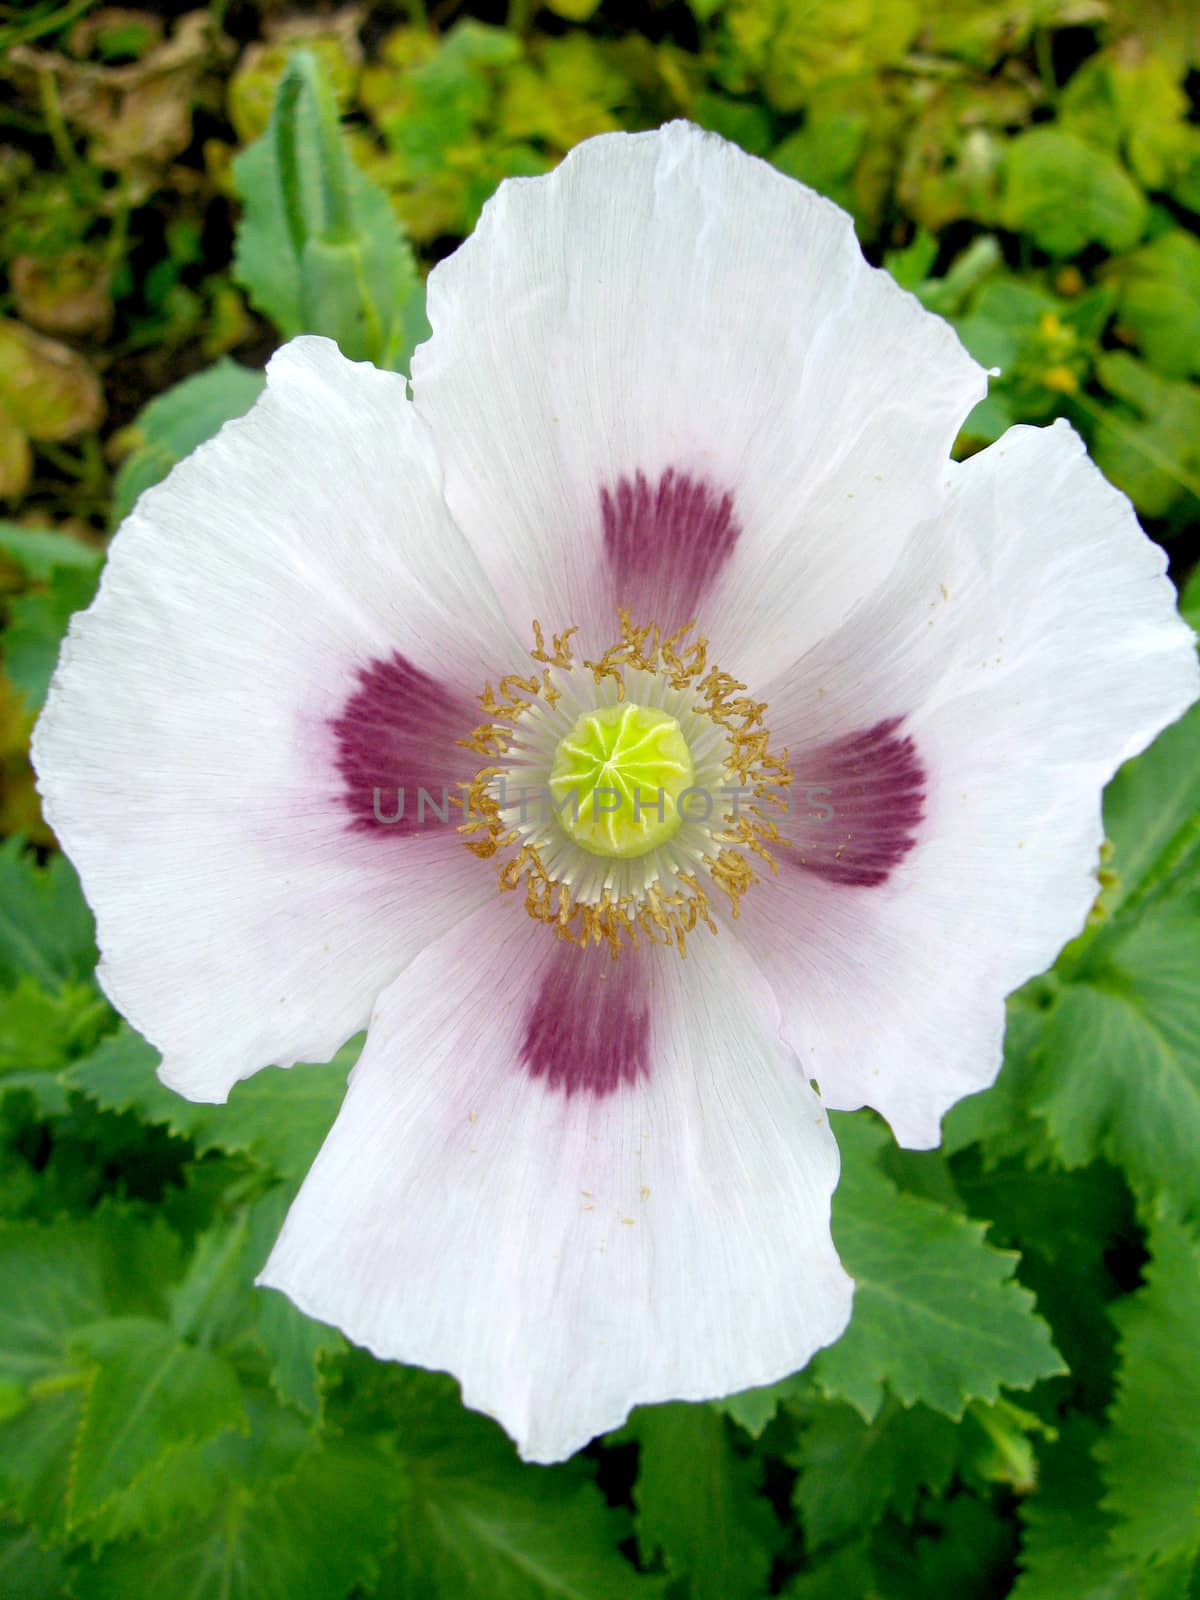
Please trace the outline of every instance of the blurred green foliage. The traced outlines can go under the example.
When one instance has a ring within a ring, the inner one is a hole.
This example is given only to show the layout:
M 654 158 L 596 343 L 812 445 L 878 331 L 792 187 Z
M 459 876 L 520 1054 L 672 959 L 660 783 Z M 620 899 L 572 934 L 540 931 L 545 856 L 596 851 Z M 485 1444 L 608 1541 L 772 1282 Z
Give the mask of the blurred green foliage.
M 523 1468 L 495 1426 L 464 1411 L 449 1380 L 376 1363 L 251 1281 L 340 1099 L 353 1049 L 331 1064 L 260 1074 L 221 1108 L 189 1104 L 158 1085 L 152 1052 L 115 1018 L 95 983 L 91 919 L 39 812 L 26 753 L 67 619 L 95 592 L 106 534 L 180 458 L 253 402 L 270 349 L 305 328 L 337 334 L 352 352 L 402 369 L 422 331 L 421 276 L 469 230 L 503 176 L 545 172 L 582 137 L 686 115 L 829 194 L 853 214 L 863 246 L 999 372 L 958 442 L 965 454 L 1017 423 L 1069 416 L 1184 576 L 1195 565 L 1200 504 L 1200 24 L 1189 0 L 701 0 L 630 7 L 575 0 L 495 9 L 362 7 L 320 13 L 236 2 L 178 14 L 38 0 L 0 9 L 0 496 L 0 618 L 0 1435 L 0 1593 L 5 1599 L 364 1600 L 529 1600 L 985 1597 L 1043 1600 L 1189 1600 L 1200 1591 L 1200 1368 L 1196 1363 L 1200 1118 L 1200 717 L 1195 712 L 1114 783 L 1105 812 L 1112 853 L 1094 918 L 1052 973 L 1013 999 L 1001 1082 L 952 1112 L 941 1152 L 898 1153 L 869 1116 L 837 1118 L 844 1163 L 834 1235 L 861 1288 L 850 1332 L 801 1376 L 712 1405 L 652 1407 L 563 1469 Z M 350 163 L 349 209 L 330 215 L 318 179 L 324 163 Z M 1200 627 L 1200 573 L 1183 593 L 1184 614 Z

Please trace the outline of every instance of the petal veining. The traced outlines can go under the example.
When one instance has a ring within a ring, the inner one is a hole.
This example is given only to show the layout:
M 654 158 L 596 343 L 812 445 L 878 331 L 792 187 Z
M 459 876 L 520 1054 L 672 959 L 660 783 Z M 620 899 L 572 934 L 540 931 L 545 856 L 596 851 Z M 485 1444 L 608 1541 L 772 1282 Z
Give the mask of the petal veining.
M 846 876 L 787 868 L 763 894 L 748 895 L 741 930 L 773 980 L 788 1037 L 835 1110 L 870 1104 L 887 1116 L 901 1143 L 935 1145 L 942 1115 L 958 1098 L 988 1086 L 1000 1067 L 1006 995 L 1045 968 L 1081 926 L 1097 894 L 1102 788 L 1115 771 L 1188 707 L 1200 689 L 1194 637 L 1179 617 L 1162 550 L 1142 534 L 1128 500 L 1104 480 L 1067 424 L 1045 429 L 1020 427 L 949 473 L 951 493 L 945 516 L 921 532 L 884 593 L 766 690 L 793 768 L 820 767 L 822 750 L 852 749 L 864 730 L 894 726 L 905 743 L 880 749 L 875 784 L 891 778 L 913 823 L 911 844 L 874 887 Z M 893 830 L 883 853 L 894 857 L 902 830 Z M 916 763 L 923 777 L 917 820 Z
M 733 944 L 701 943 L 684 963 L 659 948 L 646 953 L 650 1069 L 607 1090 L 567 1093 L 572 1063 L 534 1075 L 519 1065 L 530 1014 L 580 951 L 555 949 L 539 927 L 490 907 L 422 954 L 382 998 L 342 1111 L 298 1197 L 260 1281 L 284 1290 L 309 1314 L 333 1322 L 376 1354 L 455 1372 L 469 1404 L 499 1418 L 529 1460 L 559 1460 L 621 1421 L 634 1403 L 718 1395 L 782 1377 L 839 1334 L 848 1318 L 851 1289 L 829 1239 L 829 1202 L 837 1176 L 837 1151 L 822 1111 L 793 1056 L 775 1040 L 776 1015 L 768 986 Z M 560 1006 L 588 1008 L 573 980 Z M 576 1046 L 572 1024 L 545 1056 Z M 580 985 L 602 968 L 577 969 Z
M 413 397 L 437 439 L 451 511 L 475 545 L 515 628 L 545 613 L 579 621 L 585 646 L 610 627 L 614 580 L 645 582 L 636 606 L 663 622 L 703 599 L 702 623 L 719 653 L 760 682 L 834 626 L 888 572 L 915 525 L 941 505 L 949 446 L 986 381 L 949 327 L 862 258 L 849 217 L 833 204 L 711 134 L 676 122 L 650 134 L 604 136 L 582 143 L 546 178 L 509 180 L 489 202 L 474 235 L 429 276 L 431 336 L 413 357 Z
M 512 648 L 481 570 L 445 512 L 434 451 L 397 375 L 350 363 L 326 340 L 302 338 L 272 359 L 266 393 L 246 418 L 228 425 L 143 497 L 114 540 L 99 597 L 74 621 L 33 745 L 47 817 L 77 866 L 97 920 L 102 982 L 119 1010 L 163 1052 L 165 1081 L 196 1099 L 222 1099 L 234 1082 L 266 1064 L 326 1058 L 367 1022 L 373 1000 L 418 948 L 496 892 L 452 836 L 392 851 L 350 825 L 335 729 L 365 672 L 398 653 L 464 699 Z

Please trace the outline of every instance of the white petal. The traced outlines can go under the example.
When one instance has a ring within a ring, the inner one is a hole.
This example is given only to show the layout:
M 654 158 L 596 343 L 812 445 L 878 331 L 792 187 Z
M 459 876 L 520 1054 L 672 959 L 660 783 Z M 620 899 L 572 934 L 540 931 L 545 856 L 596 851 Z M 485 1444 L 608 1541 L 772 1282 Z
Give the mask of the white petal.
M 485 579 L 443 508 L 435 456 L 398 377 L 345 361 L 330 341 L 303 338 L 275 356 L 265 397 L 142 498 L 115 538 L 98 599 L 73 625 L 33 746 L 48 818 L 77 867 L 97 918 L 104 986 L 118 1008 L 164 1053 L 163 1078 L 192 1098 L 223 1099 L 232 1083 L 265 1064 L 326 1057 L 366 1022 L 374 998 L 419 947 L 495 891 L 494 877 L 450 834 L 415 840 L 355 833 L 344 805 L 332 727 L 365 668 L 398 652 L 463 696 L 464 716 L 482 679 L 517 661 Z
M 767 692 L 772 730 L 789 754 L 799 787 L 828 768 L 835 743 L 895 723 L 912 756 L 893 759 L 878 782 L 879 828 L 866 840 L 839 833 L 837 785 L 826 799 L 835 817 L 805 825 L 799 857 L 818 841 L 806 867 L 794 861 L 747 897 L 741 927 L 781 998 L 787 1036 L 834 1109 L 873 1105 L 888 1118 L 902 1144 L 936 1144 L 941 1116 L 959 1098 L 991 1083 L 1000 1065 L 1005 995 L 1047 966 L 1079 930 L 1096 895 L 1102 788 L 1116 769 L 1187 708 L 1200 690 L 1193 635 L 1178 618 L 1162 551 L 1142 534 L 1128 501 L 1105 481 L 1065 422 L 1048 429 L 1015 428 L 993 447 L 950 471 L 952 500 L 940 524 L 923 530 L 877 600 Z M 883 881 L 841 870 L 881 849 Z M 911 760 L 923 778 L 922 817 L 911 828 Z M 887 817 L 889 782 L 896 784 L 891 833 Z
M 754 682 L 825 634 L 893 563 L 913 525 L 940 505 L 949 446 L 986 381 L 951 329 L 862 258 L 847 214 L 764 163 L 685 123 L 649 134 L 601 136 L 577 147 L 550 177 L 506 181 L 487 206 L 475 234 L 429 277 L 431 339 L 414 357 L 414 398 L 436 434 L 451 510 L 476 547 L 514 624 L 589 622 L 610 633 L 613 598 L 676 626 L 693 603 L 725 666 Z M 613 511 L 634 547 L 616 579 L 606 556 L 602 496 L 634 485 L 642 473 L 650 500 Z M 672 472 L 666 508 L 648 503 Z
M 468 1404 L 497 1417 L 529 1460 L 559 1460 L 620 1422 L 636 1403 L 709 1397 L 768 1382 L 798 1368 L 848 1321 L 851 1288 L 830 1243 L 829 1208 L 838 1155 L 822 1111 L 790 1053 L 773 1041 L 778 1019 L 769 989 L 730 940 L 695 934 L 686 962 L 661 947 L 647 953 L 641 974 L 651 986 L 649 1072 L 602 1095 L 571 1083 L 570 1020 L 562 1024 L 562 1061 L 535 1078 L 519 1064 L 531 1006 L 544 974 L 562 957 L 618 984 L 606 952 L 565 948 L 507 897 L 421 955 L 381 1000 L 343 1109 L 296 1201 L 261 1279 L 379 1355 L 456 1373 Z M 612 1015 L 590 1011 L 578 1026 L 603 1031 Z

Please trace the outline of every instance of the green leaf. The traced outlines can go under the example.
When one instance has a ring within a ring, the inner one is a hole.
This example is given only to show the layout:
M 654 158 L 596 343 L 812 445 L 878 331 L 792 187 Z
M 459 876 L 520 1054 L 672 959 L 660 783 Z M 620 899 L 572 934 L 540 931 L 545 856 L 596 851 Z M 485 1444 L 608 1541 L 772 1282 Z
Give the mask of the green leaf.
M 1102 407 L 1081 398 L 1078 402 L 1093 421 L 1091 448 L 1095 460 L 1112 482 L 1127 493 L 1144 516 L 1165 517 L 1178 505 L 1185 507 L 1200 499 L 1200 387 L 1196 383 L 1164 379 L 1125 352 L 1105 353 L 1097 363 L 1097 377 L 1119 404 Z
M 954 1472 L 959 1432 L 954 1423 L 921 1405 L 906 1408 L 889 1396 L 873 1421 L 867 1423 L 851 1405 L 817 1404 L 796 1411 L 804 1425 L 799 1447 L 788 1459 L 800 1472 L 793 1495 L 804 1526 L 807 1544 L 813 1549 L 843 1541 L 875 1525 L 890 1511 L 908 1521 L 921 1489 L 944 1490 Z
M 691 108 L 692 119 L 700 126 L 712 130 L 752 154 L 765 155 L 770 146 L 772 138 L 772 118 L 765 107 L 754 101 L 736 100 L 709 91 L 697 96 Z
M 1046 1012 L 1027 1107 L 1044 1120 L 1060 1160 L 1073 1168 L 1105 1156 L 1123 1169 L 1143 1199 L 1169 1186 L 1187 1215 L 1200 1215 L 1200 1178 L 1193 1155 L 1200 1137 L 1200 1000 L 1194 978 L 1200 958 L 1200 707 L 1196 707 L 1118 774 L 1105 797 L 1105 822 L 1114 850 L 1110 866 L 1117 880 L 1101 901 L 1100 914 L 1061 959 L 1054 1003 Z
M 130 449 L 116 474 L 110 523 L 115 526 L 129 514 L 141 493 L 161 481 L 176 464 L 217 433 L 226 421 L 242 416 L 250 409 L 264 388 L 265 376 L 224 358 L 210 368 L 187 378 L 157 396 L 139 413 L 135 422 L 121 433 L 121 439 Z
M 127 1024 L 121 1023 L 117 1030 L 64 1074 L 63 1083 L 86 1094 L 101 1109 L 118 1112 L 131 1111 L 145 1122 L 165 1125 L 174 1134 L 186 1138 L 212 1114 L 211 1107 L 191 1103 L 164 1086 L 155 1075 L 160 1055 Z
M 1021 1280 L 1037 1294 L 1040 1311 L 1051 1323 L 1055 1342 L 1071 1369 L 1071 1397 L 1089 1409 L 1100 1410 L 1110 1398 L 1115 1356 L 1115 1334 L 1108 1316 L 1109 1305 L 1124 1288 L 1112 1268 L 1137 1232 L 1132 1199 L 1121 1174 L 1105 1162 L 1070 1172 L 1044 1162 L 1032 1167 L 1020 1158 L 983 1168 L 974 1153 L 955 1162 L 955 1179 L 971 1213 L 990 1224 L 993 1241 L 1022 1251 Z M 1025 1107 L 1007 1114 L 1042 1128 Z
M 1100 1505 L 1102 1486 L 1098 1467 L 1092 1453 L 1098 1430 L 1089 1418 L 1073 1417 L 1044 1456 L 1038 1488 L 1022 1501 L 1019 1513 L 1024 1530 L 1019 1559 L 1021 1571 L 1010 1600 L 1097 1600 L 1153 1600 L 1139 1573 L 1112 1546 L 1113 1519 Z
M 271 1288 L 254 1289 L 255 1337 L 271 1362 L 270 1379 L 274 1391 L 283 1402 L 314 1418 L 320 1414 L 322 1405 L 322 1374 L 329 1361 L 346 1348 L 340 1332 L 303 1314 L 285 1295 Z M 290 1199 L 289 1187 L 276 1187 L 250 1207 L 248 1219 L 248 1257 L 252 1276 L 261 1270 L 282 1225 Z
M 988 394 L 964 424 L 965 437 L 989 442 L 1015 420 L 1044 422 L 1062 411 L 1064 396 L 1077 394 L 1088 382 L 1097 355 L 1099 334 L 1108 322 L 1116 292 L 1108 285 L 1070 302 L 1052 294 L 1034 282 L 998 273 L 985 281 L 965 312 L 951 318 L 965 345 L 982 365 L 1001 369 Z M 945 310 L 934 302 L 930 309 Z
M 866 1543 L 855 1543 L 842 1546 L 825 1557 L 814 1562 L 783 1591 L 786 1600 L 860 1600 L 882 1600 L 883 1593 L 877 1585 L 877 1575 Z
M 75 1525 L 87 1524 L 176 1450 L 204 1440 L 228 1428 L 245 1426 L 240 1384 L 225 1359 L 182 1342 L 164 1324 L 136 1316 L 99 1321 L 72 1332 L 71 1347 L 96 1367 L 88 1387 L 83 1420 L 73 1448 L 68 1518 Z
M 67 1568 L 62 1558 L 55 1550 L 44 1548 L 32 1531 L 6 1522 L 0 1522 L 0 1592 L 9 1600 L 59 1600 L 67 1595 Z
M 0 1379 L 19 1385 L 21 1406 L 0 1422 L 0 1498 L 15 1506 L 36 1528 L 60 1535 L 105 1507 L 105 1490 L 90 1470 L 96 1454 L 89 1454 L 81 1480 L 78 1465 L 85 1438 L 94 1439 L 96 1425 L 111 1415 L 111 1384 L 90 1351 L 78 1345 L 90 1328 L 110 1326 L 114 1315 L 140 1325 L 161 1311 L 163 1288 L 179 1271 L 175 1237 L 162 1225 L 148 1227 L 120 1209 L 105 1209 L 80 1222 L 0 1224 L 0 1283 L 20 1285 L 20 1296 L 0 1297 Z M 126 1435 L 128 1444 L 145 1438 L 135 1428 Z M 113 1441 L 98 1440 L 95 1450 L 111 1450 Z M 123 1451 L 118 1458 L 127 1464 L 133 1457 Z M 120 1482 L 107 1486 L 119 1496 Z
M 73 1581 L 76 1600 L 131 1600 L 135 1596 L 164 1595 L 173 1600 L 342 1600 L 356 1584 L 371 1585 L 389 1532 L 390 1511 L 398 1486 L 394 1469 L 366 1444 L 353 1448 L 334 1444 L 311 1452 L 291 1476 L 256 1488 L 232 1483 L 208 1516 L 189 1520 L 161 1542 L 136 1541 L 107 1549 L 93 1566 L 81 1568 Z
M 1187 163 L 1193 130 L 1187 126 L 1188 98 L 1178 79 L 1181 75 L 1160 54 L 1117 47 L 1096 54 L 1074 73 L 1066 85 L 1060 103 L 1061 124 L 1112 151 L 1123 153 L 1136 176 L 1149 189 L 1161 189 Z M 1145 22 L 1147 42 L 1153 35 L 1148 17 Z
M 155 1075 L 160 1055 L 125 1024 L 86 1058 L 67 1070 L 62 1081 L 86 1094 L 103 1109 L 134 1112 L 146 1122 L 164 1124 L 172 1133 L 192 1140 L 200 1153 L 213 1149 L 245 1153 L 283 1177 L 297 1179 L 308 1170 L 344 1098 L 346 1078 L 361 1046 L 361 1036 L 347 1044 L 330 1063 L 281 1069 L 269 1068 L 234 1086 L 226 1106 L 192 1103 L 165 1087 Z
M 68 981 L 89 979 L 96 961 L 92 919 L 81 892 L 76 874 L 64 856 L 54 856 L 46 867 L 40 867 L 33 855 L 23 850 L 20 839 L 12 838 L 0 845 L 0 987 L 13 986 L 26 974 L 53 991 Z
M 890 1521 L 877 1530 L 872 1549 L 880 1595 L 890 1600 L 928 1600 L 932 1596 L 953 1596 L 955 1600 L 991 1600 L 1005 1592 L 1011 1571 L 1014 1541 L 1012 1521 L 999 1504 L 960 1491 L 943 1500 L 926 1499 L 922 1506 L 920 1530 L 915 1538 L 898 1522 Z
M 1113 1311 L 1120 1331 L 1121 1364 L 1117 1398 L 1110 1413 L 1109 1429 L 1097 1448 L 1107 1489 L 1103 1506 L 1118 1519 L 1112 1538 L 1118 1552 L 1130 1562 L 1189 1570 L 1200 1554 L 1200 1366 L 1196 1358 L 1196 1335 L 1200 1322 L 1200 1240 L 1163 1210 L 1152 1223 L 1148 1241 L 1151 1257 L 1144 1288 Z
M 0 1093 L 10 1084 L 12 1073 L 50 1074 L 59 1070 L 74 1058 L 93 1048 L 99 1037 L 111 1023 L 112 1013 L 92 984 L 72 981 L 50 990 L 36 979 L 24 975 L 11 990 L 0 992 Z M 65 1093 L 59 1085 L 53 1099 L 60 1101 Z
M 639 1549 L 645 1563 L 661 1558 L 673 1578 L 686 1577 L 690 1600 L 750 1600 L 764 1593 L 781 1532 L 767 1501 L 758 1494 L 761 1464 L 736 1449 L 727 1423 L 710 1408 L 700 1405 L 673 1404 L 638 1410 L 627 1430 L 640 1441 L 639 1468 L 634 1494 Z
M 347 355 L 404 370 L 415 344 L 427 335 L 423 291 L 412 252 L 386 193 L 357 169 L 332 118 L 313 114 L 311 91 L 321 72 L 315 61 L 303 87 L 295 57 L 279 91 L 266 134 L 234 159 L 234 178 L 245 209 L 237 233 L 234 273 L 256 307 L 271 318 L 286 338 L 307 331 L 339 338 Z
M 1054 257 L 1074 256 L 1091 243 L 1101 243 L 1114 252 L 1130 249 L 1144 233 L 1148 215 L 1146 199 L 1113 155 L 1062 129 L 1042 126 L 1026 130 L 1009 143 L 1006 154 L 1003 216 L 1006 227 L 1030 234 L 1036 243 Z
M 784 1378 L 772 1384 L 745 1391 L 709 1402 L 714 1410 L 728 1417 L 753 1438 L 759 1438 L 776 1415 L 782 1402 L 806 1392 L 808 1387 L 807 1373 L 801 1373 Z
M 1064 1369 L 1030 1295 L 1012 1280 L 1018 1257 L 987 1245 L 983 1226 L 931 1202 L 900 1192 L 877 1165 L 888 1136 L 883 1128 L 864 1116 L 837 1116 L 837 1136 L 842 1155 L 842 1176 L 833 1205 L 833 1236 L 843 1261 L 857 1285 L 851 1325 L 838 1343 L 818 1356 L 813 1372 L 820 1387 L 832 1397 L 847 1399 L 870 1422 L 883 1404 L 885 1382 L 906 1406 L 919 1402 L 958 1419 L 971 1399 L 995 1400 L 1003 1387 L 1025 1388 Z
M 1104 897 L 1101 916 L 1083 950 L 1116 940 L 1128 924 L 1142 918 L 1166 897 L 1200 886 L 1200 708 L 1198 704 L 1163 732 L 1144 753 L 1120 769 L 1103 797 L 1105 830 L 1114 850 L 1108 868 L 1114 884 Z
M 1200 565 L 1192 573 L 1180 596 L 1180 609 L 1185 619 L 1200 637 Z
M 283 1295 L 274 1290 L 255 1288 L 254 1279 L 264 1264 L 281 1227 L 291 1199 L 291 1185 L 277 1185 L 233 1213 L 219 1209 L 216 1221 L 199 1236 L 186 1272 L 170 1295 L 170 1320 L 176 1332 L 204 1346 L 239 1347 L 252 1340 L 270 1360 L 269 1380 L 279 1399 L 312 1417 L 320 1416 L 322 1401 L 322 1363 L 346 1347 L 339 1332 L 304 1315 Z
M 393 1548 L 385 1564 L 379 1594 L 449 1600 L 484 1594 L 491 1600 L 646 1600 L 662 1592 L 658 1581 L 638 1576 L 614 1547 L 630 1533 L 627 1516 L 607 1508 L 594 1484 L 578 1467 L 549 1468 L 521 1465 L 510 1444 L 494 1425 L 460 1407 L 451 1384 L 419 1372 L 401 1371 L 391 1376 L 389 1413 L 398 1421 L 397 1444 L 402 1492 Z
M 852 177 L 869 132 L 868 116 L 862 111 L 834 110 L 808 120 L 803 128 L 790 135 L 771 153 L 770 161 L 781 171 L 829 196 L 844 206 L 852 208 L 854 203 Z
M 1032 1109 L 1046 1121 L 1060 1157 L 1070 1167 L 1085 1165 L 1100 1153 L 1123 1168 L 1137 1193 L 1147 1197 L 1169 1184 L 1190 1216 L 1200 1214 L 1200 1175 L 1194 1157 L 1200 1132 L 1200 998 L 1195 977 L 1200 967 L 1200 897 L 1200 892 L 1157 911 L 1112 944 L 1098 945 L 1088 954 L 1049 1015 L 1040 1051 L 1045 1070 L 1033 1097 Z
M 0 554 L 32 578 L 42 580 L 49 579 L 56 569 L 67 568 L 96 569 L 103 561 L 103 551 L 94 545 L 87 544 L 69 533 L 27 528 L 9 522 L 0 522 Z
M 1176 228 L 1131 254 L 1113 261 L 1108 273 L 1119 289 L 1118 311 L 1121 324 L 1133 334 L 1150 364 L 1164 376 L 1181 378 L 1200 372 L 1200 243 L 1181 228 Z
M 99 566 L 73 565 L 54 567 L 45 581 L 8 601 L 9 622 L 4 633 L 4 665 L 9 677 L 31 710 L 43 705 L 71 616 L 91 603 L 99 580 Z
M 225 1210 L 218 1210 L 215 1222 L 196 1239 L 186 1271 L 169 1295 L 169 1322 L 177 1337 L 191 1339 L 205 1348 L 214 1345 L 235 1346 L 247 1331 L 254 1312 L 252 1280 L 255 1267 L 250 1265 L 249 1230 L 250 1208 L 243 1207 L 231 1216 Z

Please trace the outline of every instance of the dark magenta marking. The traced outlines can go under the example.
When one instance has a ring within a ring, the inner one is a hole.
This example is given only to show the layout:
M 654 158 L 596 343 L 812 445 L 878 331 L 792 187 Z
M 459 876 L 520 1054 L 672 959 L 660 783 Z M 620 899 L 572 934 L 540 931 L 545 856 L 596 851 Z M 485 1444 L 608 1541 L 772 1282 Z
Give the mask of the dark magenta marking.
M 833 883 L 866 888 L 882 884 L 913 847 L 924 812 L 925 776 L 912 737 L 899 734 L 902 718 L 891 718 L 793 761 L 793 783 L 789 792 L 791 848 L 780 852 L 781 859 Z
M 652 485 L 642 472 L 619 480 L 614 491 L 602 487 L 601 494 L 605 554 L 614 580 L 616 604 L 635 606 L 639 617 L 652 617 L 665 627 L 680 626 L 694 616 L 703 597 L 728 558 L 741 532 L 733 514 L 733 496 L 671 467 Z
M 479 720 L 478 708 L 466 696 L 455 695 L 398 652 L 359 670 L 357 686 L 332 726 L 337 742 L 337 766 L 344 784 L 343 795 L 353 829 L 404 838 L 437 830 L 454 829 L 463 817 L 454 800 L 444 806 L 444 792 L 457 797 L 459 780 L 470 780 L 481 762 L 454 742 L 467 735 Z M 420 806 L 420 789 L 426 790 L 430 799 Z
M 568 1097 L 577 1092 L 603 1097 L 648 1075 L 650 1018 L 644 974 L 634 953 L 626 952 L 614 963 L 607 949 L 580 950 L 563 944 L 555 951 L 527 1015 L 520 1053 L 522 1063 L 532 1077 L 545 1079 L 551 1088 L 562 1090 Z

